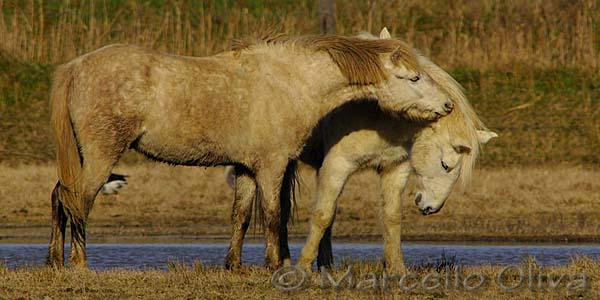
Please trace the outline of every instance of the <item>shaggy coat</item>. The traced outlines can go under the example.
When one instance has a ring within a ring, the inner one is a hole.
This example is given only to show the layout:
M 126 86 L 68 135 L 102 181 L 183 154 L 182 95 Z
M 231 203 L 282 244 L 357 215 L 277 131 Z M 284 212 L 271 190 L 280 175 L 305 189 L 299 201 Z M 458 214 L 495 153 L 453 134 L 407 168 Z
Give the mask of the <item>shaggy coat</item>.
M 386 270 L 392 274 L 402 271 L 404 267 L 400 247 L 401 218 L 400 209 L 400 195 L 405 187 L 409 174 L 414 172 L 417 184 L 417 206 L 425 214 L 438 212 L 459 178 L 466 184 L 469 180 L 472 169 L 479 152 L 480 144 L 487 142 L 496 133 L 489 132 L 474 112 L 463 93 L 460 85 L 438 66 L 421 56 L 422 80 L 431 80 L 453 100 L 455 110 L 435 123 L 415 122 L 386 114 L 373 102 L 349 103 L 337 109 L 321 121 L 304 148 L 299 160 L 318 170 L 317 202 L 311 220 L 311 230 L 298 262 L 299 267 L 309 270 L 319 248 L 318 266 L 328 266 L 332 264 L 331 243 L 331 229 L 338 198 L 348 177 L 354 172 L 369 168 L 375 169 L 380 174 L 383 215 Z M 226 261 L 226 266 L 238 266 L 240 262 L 241 243 L 251 216 L 253 193 L 235 199 L 233 216 L 237 224 Z M 252 187 L 241 186 L 245 181 L 237 183 L 238 190 L 252 193 Z M 282 203 L 289 203 L 290 192 L 282 191 Z M 286 176 L 284 187 L 290 187 L 292 176 Z M 281 236 L 282 241 L 285 245 L 286 236 Z
M 279 251 L 280 197 L 281 181 L 289 161 L 297 157 L 310 133 L 322 117 L 344 103 L 363 98 L 375 99 L 384 110 L 418 119 L 434 120 L 449 112 L 448 101 L 443 92 L 418 81 L 417 57 L 400 41 L 366 41 L 354 38 L 332 36 L 270 39 L 204 58 L 169 55 L 130 45 L 111 45 L 77 58 L 58 68 L 55 74 L 50 99 L 52 122 L 56 137 L 59 180 L 52 194 L 52 231 L 48 259 L 50 265 L 63 266 L 64 238 L 66 222 L 70 216 L 72 241 L 70 259 L 73 266 L 86 266 L 85 245 L 85 225 L 96 196 L 125 150 L 131 148 L 153 159 L 171 164 L 199 166 L 236 165 L 240 172 L 256 180 L 265 215 L 266 237 L 266 264 L 276 268 L 282 261 Z

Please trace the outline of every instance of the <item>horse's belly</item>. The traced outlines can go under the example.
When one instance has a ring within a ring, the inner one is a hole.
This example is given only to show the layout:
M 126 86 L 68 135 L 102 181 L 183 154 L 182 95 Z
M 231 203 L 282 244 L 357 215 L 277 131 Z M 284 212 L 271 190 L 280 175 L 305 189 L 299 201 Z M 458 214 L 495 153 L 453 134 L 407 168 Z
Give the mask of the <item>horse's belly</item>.
M 196 139 L 179 139 L 176 137 L 159 137 L 149 134 L 145 134 L 138 139 L 131 147 L 141 153 L 154 160 L 177 165 L 200 166 L 211 166 L 227 164 L 234 162 L 222 149 L 218 144 L 210 140 Z

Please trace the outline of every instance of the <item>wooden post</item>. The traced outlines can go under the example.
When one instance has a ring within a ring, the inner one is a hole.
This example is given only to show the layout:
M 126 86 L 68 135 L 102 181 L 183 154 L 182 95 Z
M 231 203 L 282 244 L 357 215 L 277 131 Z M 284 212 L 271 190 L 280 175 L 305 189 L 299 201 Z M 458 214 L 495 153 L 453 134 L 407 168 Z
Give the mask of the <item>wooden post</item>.
M 334 0 L 320 0 L 319 5 L 319 10 L 320 30 L 321 34 L 331 34 L 335 32 L 334 19 Z

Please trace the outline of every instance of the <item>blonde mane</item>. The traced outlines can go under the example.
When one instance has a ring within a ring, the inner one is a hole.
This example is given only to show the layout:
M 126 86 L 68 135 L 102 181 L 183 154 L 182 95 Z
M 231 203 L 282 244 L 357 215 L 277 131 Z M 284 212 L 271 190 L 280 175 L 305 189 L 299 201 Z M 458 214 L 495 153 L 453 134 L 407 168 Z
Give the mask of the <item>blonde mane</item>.
M 467 186 L 471 179 L 476 160 L 480 151 L 480 145 L 477 130 L 487 130 L 486 126 L 482 122 L 472 107 L 464 93 L 462 86 L 450 75 L 416 50 L 409 47 L 412 53 L 416 53 L 419 66 L 421 71 L 428 75 L 441 90 L 450 98 L 454 105 L 454 110 L 449 115 L 442 118 L 434 124 L 447 131 L 450 136 L 458 136 L 464 138 L 471 146 L 471 151 L 462 161 L 461 172 L 459 176 L 460 184 L 464 189 Z M 361 32 L 355 37 L 366 40 L 381 40 L 377 37 L 367 32 Z M 389 41 L 394 39 L 385 39 Z
M 240 51 L 251 48 L 255 45 L 296 45 L 310 50 L 327 52 L 333 61 L 348 80 L 350 85 L 364 85 L 380 83 L 387 80 L 388 74 L 385 70 L 381 55 L 389 53 L 391 61 L 397 66 L 404 66 L 410 70 L 421 71 L 418 57 L 411 47 L 402 41 L 394 39 L 365 39 L 358 37 L 349 37 L 333 35 L 319 35 L 292 37 L 281 35 L 264 36 L 254 40 L 233 40 L 230 47 L 230 51 Z
M 475 163 L 480 152 L 480 145 L 477 130 L 487 130 L 486 126 L 482 122 L 472 107 L 464 93 L 462 86 L 450 75 L 438 66 L 422 55 L 418 55 L 418 59 L 421 65 L 422 69 L 451 100 L 454 105 L 454 110 L 447 116 L 443 117 L 434 124 L 442 129 L 447 131 L 450 136 L 457 136 L 465 139 L 471 146 L 471 151 L 463 158 L 460 176 L 461 187 L 465 188 L 470 182 Z

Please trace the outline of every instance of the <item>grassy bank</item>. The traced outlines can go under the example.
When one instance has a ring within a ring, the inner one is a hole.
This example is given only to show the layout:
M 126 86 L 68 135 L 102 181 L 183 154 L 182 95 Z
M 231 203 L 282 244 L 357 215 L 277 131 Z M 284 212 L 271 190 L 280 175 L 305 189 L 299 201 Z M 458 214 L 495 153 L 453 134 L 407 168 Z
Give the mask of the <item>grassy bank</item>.
M 336 1 L 336 31 L 345 35 L 365 30 L 375 32 L 383 26 L 388 26 L 393 34 L 408 41 L 450 72 L 465 88 L 474 106 L 488 126 L 501 136 L 487 147 L 483 166 L 529 165 L 565 162 L 573 164 L 598 164 L 600 160 L 600 77 L 600 31 L 597 26 L 600 19 L 600 8 L 596 1 L 450 1 Z M 107 44 L 118 42 L 132 43 L 172 53 L 188 55 L 207 55 L 223 50 L 231 39 L 266 30 L 303 34 L 318 32 L 318 1 L 225 0 L 205 1 L 150 1 L 145 3 L 114 1 L 0 1 L 0 162 L 14 164 L 52 161 L 54 152 L 48 125 L 47 93 L 53 66 Z
M 96 272 L 71 270 L 59 271 L 44 268 L 11 270 L 0 268 L 0 299 L 61 299 L 65 298 L 86 299 L 288 299 L 404 299 L 475 299 L 597 299 L 600 295 L 597 285 L 600 278 L 600 264 L 585 258 L 577 258 L 570 265 L 562 267 L 542 268 L 531 262 L 526 262 L 503 273 L 503 268 L 498 266 L 465 267 L 457 271 L 450 270 L 449 285 L 445 286 L 446 271 L 442 269 L 439 274 L 432 268 L 423 268 L 412 270 L 413 278 L 405 282 L 405 286 L 416 285 L 414 289 L 408 291 L 399 287 L 399 279 L 390 279 L 388 288 L 383 289 L 381 280 L 378 284 L 379 288 L 372 288 L 373 281 L 365 281 L 374 277 L 383 280 L 382 266 L 362 263 L 352 264 L 353 268 L 354 288 L 348 288 L 345 280 L 337 290 L 329 286 L 323 288 L 319 287 L 322 280 L 319 274 L 314 274 L 306 279 L 306 287 L 288 292 L 276 290 L 271 283 L 271 272 L 263 268 L 246 268 L 234 272 L 216 268 L 204 268 L 200 263 L 190 267 L 175 265 L 166 272 L 149 270 L 145 271 L 117 270 Z M 476 286 L 478 278 L 467 281 L 466 285 L 462 281 L 470 275 L 481 276 L 484 280 L 483 286 L 470 291 L 464 286 Z M 440 287 L 427 291 L 424 287 L 434 286 L 435 282 L 421 283 L 426 276 L 438 276 Z M 583 289 L 566 287 L 570 283 L 576 282 L 572 287 L 580 285 L 582 273 L 586 275 L 587 288 Z M 341 279 L 347 268 L 342 268 L 331 273 L 333 279 L 337 281 Z M 550 288 L 550 282 L 558 280 L 564 275 L 559 285 L 554 289 Z M 505 291 L 502 287 L 517 286 L 522 278 L 520 287 Z M 533 287 L 529 289 L 529 273 L 533 277 Z M 455 286 L 455 274 L 459 275 L 459 286 Z M 518 272 L 519 268 L 525 273 L 521 278 Z M 541 280 L 538 284 L 538 274 L 542 274 Z M 363 289 L 355 287 L 361 282 Z
M 465 87 L 468 97 L 488 127 L 499 133 L 500 137 L 485 147 L 485 154 L 480 164 L 484 166 L 531 165 L 564 162 L 575 164 L 600 165 L 600 74 L 573 69 L 532 70 L 519 72 L 481 71 L 470 69 L 453 69 L 449 72 Z M 31 163 L 43 163 L 54 160 L 54 148 L 49 121 L 47 99 L 52 67 L 19 61 L 0 52 L 0 119 L 0 161 L 6 164 Z
M 464 194 L 454 193 L 440 213 L 425 217 L 419 214 L 412 201 L 404 201 L 403 226 L 402 230 L 405 240 L 458 241 L 472 240 L 507 241 L 598 241 L 600 212 L 600 172 L 596 169 L 560 165 L 551 167 L 507 168 L 485 168 L 477 171 L 471 188 Z M 171 167 L 160 164 L 121 165 L 116 171 L 130 175 L 129 184 L 118 197 L 98 196 L 88 226 L 91 241 L 102 241 L 106 239 L 135 237 L 159 240 L 168 237 L 202 238 L 208 236 L 227 236 L 230 232 L 230 210 L 232 203 L 232 192 L 225 183 L 222 168 L 199 168 Z M 13 241 L 33 239 L 43 243 L 48 239 L 50 219 L 50 193 L 56 180 L 54 167 L 24 165 L 17 168 L 0 166 L 0 180 L 3 184 L 0 194 L 3 204 L 0 210 L 0 240 Z M 334 231 L 336 237 L 380 239 L 381 231 L 377 176 L 371 172 L 364 172 L 352 177 L 341 198 Z M 301 176 L 303 180 L 298 201 L 298 216 L 291 228 L 291 236 L 302 237 L 307 233 L 315 186 L 314 173 L 302 168 Z M 256 230 L 256 235 L 260 237 L 260 230 Z

